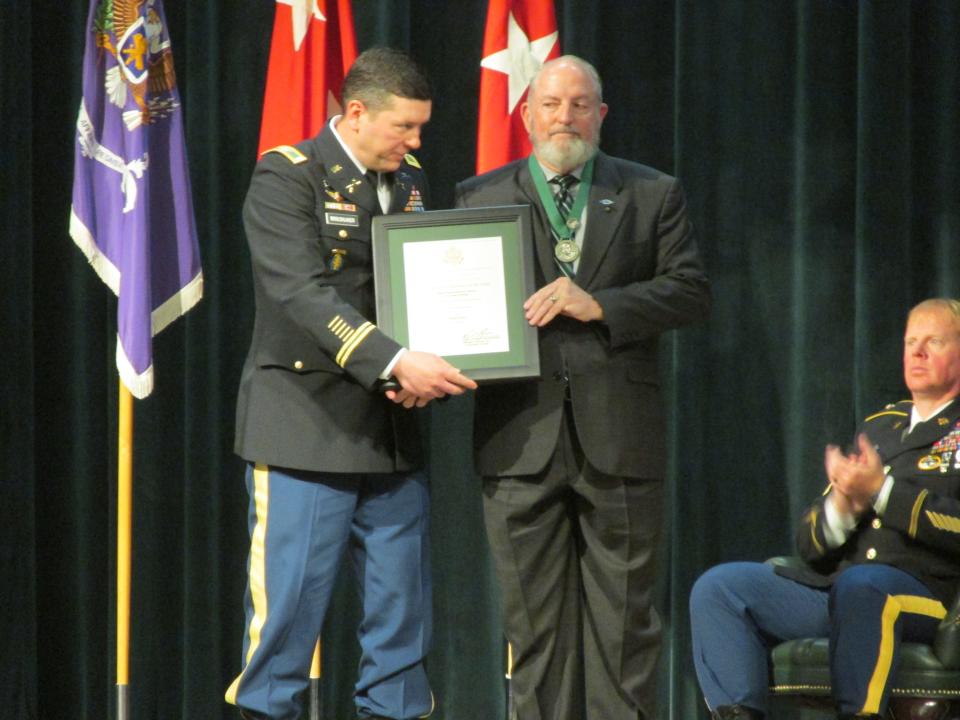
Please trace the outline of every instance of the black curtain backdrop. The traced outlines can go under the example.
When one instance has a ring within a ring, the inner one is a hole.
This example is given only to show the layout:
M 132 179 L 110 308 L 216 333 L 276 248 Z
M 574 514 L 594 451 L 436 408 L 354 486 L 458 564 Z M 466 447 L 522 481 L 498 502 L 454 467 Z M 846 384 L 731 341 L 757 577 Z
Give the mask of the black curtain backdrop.
M 602 145 L 607 152 L 651 164 L 683 178 L 716 299 L 711 321 L 663 339 L 663 377 L 670 399 L 670 495 L 660 604 L 666 623 L 662 718 L 705 718 L 690 661 L 687 596 L 695 576 L 714 563 L 790 552 L 794 519 L 822 485 L 821 456 L 824 443 L 849 441 L 857 419 L 904 394 L 900 373 L 901 331 L 907 308 L 929 295 L 960 295 L 960 2 L 874 2 L 632 2 L 559 0 L 557 6 L 562 48 L 597 64 L 610 108 Z M 116 447 L 115 301 L 67 236 L 73 149 L 87 1 L 0 3 L 0 236 L 3 510 L 0 527 L 2 631 L 7 654 L 0 668 L 0 716 L 17 720 L 113 718 Z M 165 1 L 181 91 L 206 284 L 202 303 L 156 339 L 156 391 L 136 406 L 131 704 L 135 720 L 235 718 L 221 696 L 240 665 L 246 534 L 242 464 L 232 453 L 235 392 L 253 321 L 249 264 L 239 213 L 254 161 L 274 4 L 271 0 Z M 457 399 L 434 409 L 430 438 L 433 489 L 436 635 L 429 666 L 442 720 L 504 718 L 503 650 L 497 597 L 480 520 L 479 489 L 470 464 L 469 403 Z M 472 174 L 485 1 L 359 0 L 353 4 L 360 49 L 384 43 L 408 49 L 429 69 L 437 91 L 434 112 L 420 154 L 441 207 L 451 204 L 453 183 Z M 355 596 L 345 582 L 330 613 L 325 635 L 324 688 L 327 718 L 348 718 L 355 663 Z

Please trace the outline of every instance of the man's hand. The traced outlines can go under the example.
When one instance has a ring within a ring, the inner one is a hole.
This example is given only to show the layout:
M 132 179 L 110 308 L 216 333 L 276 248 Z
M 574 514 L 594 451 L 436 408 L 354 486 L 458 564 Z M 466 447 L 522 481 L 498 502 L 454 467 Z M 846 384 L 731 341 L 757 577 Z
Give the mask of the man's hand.
M 825 464 L 827 476 L 836 495 L 834 499 L 838 511 L 860 515 L 870 507 L 875 497 L 882 487 L 885 479 L 882 463 L 876 450 L 865 435 L 861 434 L 857 439 L 859 451 L 845 456 L 837 446 L 828 446 L 825 455 Z
M 422 397 L 417 396 L 404 389 L 398 390 L 387 390 L 385 394 L 388 399 L 397 404 L 399 404 L 408 409 L 415 407 L 424 407 L 430 400 L 430 398 Z
M 583 322 L 603 320 L 603 310 L 597 301 L 588 293 L 574 283 L 570 278 L 561 277 L 540 289 L 528 298 L 524 304 L 525 316 L 531 326 L 544 327 L 558 315 L 564 315 Z
M 390 390 L 386 392 L 386 398 L 407 408 L 424 406 L 431 400 L 450 395 L 460 395 L 467 389 L 476 389 L 477 384 L 436 354 L 408 350 L 402 354 L 392 370 L 393 374 L 401 386 L 402 390 Z

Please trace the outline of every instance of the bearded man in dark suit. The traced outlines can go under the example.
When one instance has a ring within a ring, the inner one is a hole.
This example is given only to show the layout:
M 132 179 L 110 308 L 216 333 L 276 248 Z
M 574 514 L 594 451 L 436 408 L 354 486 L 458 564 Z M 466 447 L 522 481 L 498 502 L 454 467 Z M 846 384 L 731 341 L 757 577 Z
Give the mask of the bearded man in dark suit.
M 475 416 L 476 467 L 483 478 L 484 515 L 503 596 L 505 631 L 513 651 L 512 675 L 516 714 L 520 720 L 620 719 L 655 718 L 655 672 L 661 625 L 651 601 L 661 524 L 665 455 L 664 418 L 657 361 L 660 334 L 706 316 L 709 303 L 708 287 L 679 181 L 654 169 L 598 152 L 599 130 L 607 111 L 596 69 L 578 57 L 565 56 L 546 63 L 534 77 L 521 112 L 533 144 L 533 155 L 459 184 L 456 191 L 458 207 L 529 204 L 532 210 L 538 290 L 524 304 L 527 321 L 539 329 L 541 380 L 485 386 L 477 393 Z

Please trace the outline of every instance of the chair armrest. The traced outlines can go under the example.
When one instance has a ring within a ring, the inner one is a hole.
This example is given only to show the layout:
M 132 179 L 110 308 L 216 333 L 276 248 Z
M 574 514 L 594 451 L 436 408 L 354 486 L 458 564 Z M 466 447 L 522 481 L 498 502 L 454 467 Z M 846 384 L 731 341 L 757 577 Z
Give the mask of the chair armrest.
M 938 627 L 934 641 L 934 653 L 946 669 L 960 669 L 960 593 L 951 605 L 946 616 L 941 621 Z

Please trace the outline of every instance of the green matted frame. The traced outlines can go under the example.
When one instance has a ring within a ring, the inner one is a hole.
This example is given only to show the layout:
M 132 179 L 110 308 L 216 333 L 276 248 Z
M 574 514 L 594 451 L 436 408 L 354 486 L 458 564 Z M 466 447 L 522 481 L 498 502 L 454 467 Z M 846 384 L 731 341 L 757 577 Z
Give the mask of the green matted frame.
M 376 300 L 377 324 L 382 331 L 409 348 L 409 324 L 403 248 L 405 244 L 493 237 L 499 237 L 502 243 L 503 273 L 507 312 L 508 350 L 499 352 L 445 356 L 446 360 L 477 381 L 500 381 L 539 377 L 540 369 L 537 330 L 526 321 L 522 303 L 535 291 L 530 209 L 527 205 L 505 206 L 406 213 L 376 216 L 372 223 L 372 245 Z

